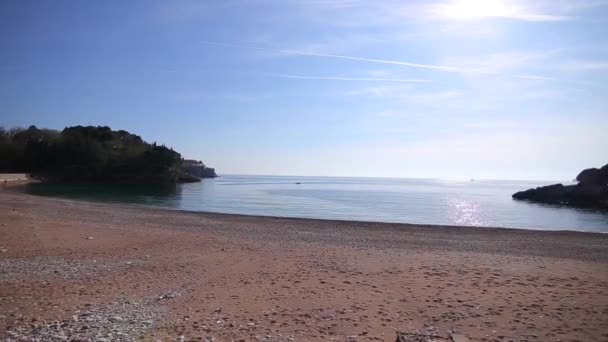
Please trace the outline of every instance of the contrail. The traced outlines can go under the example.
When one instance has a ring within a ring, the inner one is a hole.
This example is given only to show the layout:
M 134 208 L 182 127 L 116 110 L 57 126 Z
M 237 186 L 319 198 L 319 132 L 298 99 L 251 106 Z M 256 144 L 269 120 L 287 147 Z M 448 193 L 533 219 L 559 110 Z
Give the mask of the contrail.
M 275 49 L 265 48 L 246 45 L 203 41 L 201 44 L 228 47 L 249 49 L 253 50 L 264 51 L 297 55 L 306 56 L 322 57 L 340 59 L 360 61 L 375 63 L 396 65 L 437 70 L 451 72 L 470 72 L 483 73 L 483 72 L 467 69 L 455 67 L 438 65 L 416 63 L 390 60 L 366 58 L 350 56 L 319 53 L 299 51 L 295 50 Z
M 417 83 L 429 82 L 429 80 L 423 79 L 407 79 L 385 78 L 365 78 L 330 76 L 305 76 L 301 75 L 279 74 L 265 74 L 265 75 L 282 78 L 297 79 L 323 80 L 351 81 L 367 81 L 390 82 Z
M 390 60 L 367 58 L 351 56 L 299 51 L 295 50 L 266 48 L 242 44 L 221 43 L 217 42 L 202 41 L 201 44 L 254 50 L 305 56 L 321 57 L 338 59 L 359 61 L 383 64 L 407 66 L 407 67 L 422 68 L 447 72 L 491 75 L 499 75 L 500 73 L 489 70 L 429 64 L 425 64 L 409 62 Z M 427 80 L 404 80 L 376 78 L 356 78 L 334 77 L 314 77 L 291 75 L 284 75 L 278 77 L 308 79 L 330 79 L 350 81 L 370 81 L 403 82 L 427 82 Z M 528 79 L 546 80 L 559 81 L 555 78 L 537 75 L 520 75 L 516 76 L 510 75 L 502 75 L 504 76 Z M 549 52 L 554 53 L 560 51 L 560 48 Z

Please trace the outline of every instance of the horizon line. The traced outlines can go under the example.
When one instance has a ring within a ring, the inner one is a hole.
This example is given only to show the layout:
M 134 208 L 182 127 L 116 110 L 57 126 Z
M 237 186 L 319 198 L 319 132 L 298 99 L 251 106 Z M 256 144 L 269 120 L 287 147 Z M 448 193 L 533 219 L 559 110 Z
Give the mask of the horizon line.
M 489 181 L 511 181 L 534 182 L 552 182 L 573 183 L 573 181 L 563 180 L 565 179 L 560 180 L 554 179 L 555 180 L 539 179 L 500 179 L 478 178 L 471 178 L 467 179 L 463 178 L 448 178 L 426 177 L 406 177 L 384 176 L 332 176 L 324 175 L 326 176 L 298 175 L 274 174 L 259 174 L 219 173 L 218 178 L 225 176 L 241 176 L 274 177 L 297 177 L 320 178 L 348 178 L 371 179 L 382 179 L 407 180 L 405 179 L 414 180 L 432 180 L 447 181 L 466 182 Z

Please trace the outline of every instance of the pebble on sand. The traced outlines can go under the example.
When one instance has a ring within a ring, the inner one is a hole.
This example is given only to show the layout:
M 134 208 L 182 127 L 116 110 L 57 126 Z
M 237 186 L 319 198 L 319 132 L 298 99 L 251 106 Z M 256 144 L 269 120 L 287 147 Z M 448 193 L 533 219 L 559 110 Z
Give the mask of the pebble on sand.
M 469 340 L 466 336 L 458 334 L 451 334 L 451 340 L 454 342 L 469 342 Z

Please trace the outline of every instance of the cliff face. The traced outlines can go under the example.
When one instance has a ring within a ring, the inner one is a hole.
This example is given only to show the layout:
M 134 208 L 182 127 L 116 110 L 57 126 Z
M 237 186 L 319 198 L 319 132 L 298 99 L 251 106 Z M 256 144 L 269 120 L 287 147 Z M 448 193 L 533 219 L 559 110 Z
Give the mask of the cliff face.
M 210 168 L 200 161 L 190 160 L 184 160 L 182 164 L 182 172 L 189 175 L 200 178 L 213 178 L 218 177 L 216 173 L 214 168 Z
M 565 205 L 579 207 L 599 208 L 608 209 L 608 164 L 599 169 L 594 168 L 583 170 L 575 179 L 580 183 L 576 185 L 565 186 L 561 184 L 556 184 L 518 192 L 511 196 L 517 200 L 526 200 L 534 202 Z
M 201 177 L 204 178 L 213 178 L 218 177 L 216 173 L 214 168 L 204 167 L 201 172 Z

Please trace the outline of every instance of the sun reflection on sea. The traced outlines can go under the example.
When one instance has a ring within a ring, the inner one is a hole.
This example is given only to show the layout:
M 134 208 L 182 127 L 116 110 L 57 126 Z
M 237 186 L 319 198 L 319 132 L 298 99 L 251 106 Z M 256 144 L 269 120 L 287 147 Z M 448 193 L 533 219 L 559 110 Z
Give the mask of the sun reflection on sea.
M 458 225 L 462 225 L 483 226 L 484 222 L 481 216 L 481 212 L 479 203 L 475 203 L 473 202 L 461 199 L 448 199 L 448 213 L 449 219 L 452 224 Z

